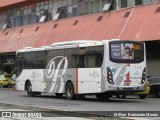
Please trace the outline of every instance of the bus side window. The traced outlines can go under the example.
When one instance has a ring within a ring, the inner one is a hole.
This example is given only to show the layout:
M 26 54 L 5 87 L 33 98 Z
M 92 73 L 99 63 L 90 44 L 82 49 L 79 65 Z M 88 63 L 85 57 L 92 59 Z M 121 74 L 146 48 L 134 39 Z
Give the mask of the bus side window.
M 99 54 L 97 54 L 96 57 L 96 67 L 101 67 L 103 60 L 103 55 Z
M 84 59 L 84 55 L 80 55 L 76 57 L 78 57 L 78 63 L 77 67 L 80 68 L 84 68 L 85 66 Z
M 86 48 L 84 46 L 83 48 L 79 48 L 78 50 L 77 57 L 77 67 L 80 68 L 85 68 L 86 66 L 85 67 L 85 62 Z
M 45 69 L 46 63 L 46 58 L 47 52 L 43 51 L 38 51 L 40 52 L 36 52 L 36 62 L 37 66 L 36 64 L 36 69 Z
M 103 46 L 96 46 L 92 47 L 88 47 L 86 51 L 86 53 L 85 57 L 86 55 L 85 59 L 86 67 L 91 68 L 97 67 L 101 67 L 103 60 L 103 54 L 104 50 L 103 52 Z
M 67 49 L 67 56 L 68 64 L 68 68 L 76 68 L 78 63 L 78 62 L 77 58 L 78 60 L 77 52 L 77 48 L 71 48 Z
M 23 62 L 24 64 L 23 60 L 23 56 L 20 54 L 17 55 L 17 60 L 16 64 L 17 68 L 16 70 L 16 74 L 17 78 L 21 73 L 23 68 Z
M 85 67 L 90 68 L 91 68 L 95 67 L 96 63 L 95 56 L 94 54 L 86 54 L 85 57 Z

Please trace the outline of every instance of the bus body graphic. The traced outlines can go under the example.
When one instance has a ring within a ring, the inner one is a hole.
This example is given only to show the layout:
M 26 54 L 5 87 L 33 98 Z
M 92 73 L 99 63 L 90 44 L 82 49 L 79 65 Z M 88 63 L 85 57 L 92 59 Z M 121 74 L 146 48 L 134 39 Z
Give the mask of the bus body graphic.
M 46 79 L 51 79 L 51 84 L 49 92 L 52 92 L 56 90 L 53 90 L 58 88 L 58 85 L 60 89 L 59 88 L 59 92 L 62 92 L 63 91 L 63 87 L 62 89 L 57 83 L 57 81 L 61 81 L 59 82 L 63 84 L 64 82 L 64 80 L 62 76 L 64 75 L 67 69 L 66 69 L 68 65 L 68 62 L 66 57 L 60 56 L 58 56 L 54 58 L 48 63 L 46 70 L 45 68 L 45 75 Z M 56 59 L 60 59 L 59 64 L 58 62 L 57 67 L 55 61 Z M 63 70 L 60 70 L 60 68 L 63 62 L 64 62 L 64 66 L 62 66 Z M 54 83 L 55 81 L 55 85 Z
M 84 95 L 87 94 L 99 95 L 102 94 L 114 94 L 118 92 L 136 92 L 145 90 L 146 70 L 145 45 L 141 42 L 131 41 L 109 40 L 102 41 L 82 41 L 78 42 L 76 41 L 57 43 L 52 46 L 49 46 L 45 48 L 40 48 L 24 49 L 17 51 L 16 67 L 16 71 L 17 79 L 16 84 L 17 90 L 26 90 L 29 95 L 29 88 L 32 88 L 32 93 L 36 94 L 45 92 L 48 93 L 56 93 L 57 95 L 61 95 L 65 94 L 68 99 L 72 99 L 73 95 L 80 94 Z M 133 47 L 137 45 L 136 49 Z
M 134 65 L 136 64 L 132 65 L 124 64 L 118 65 L 120 64 L 115 64 L 109 67 L 111 70 L 113 77 L 114 84 L 118 86 L 131 86 L 140 85 L 141 83 L 142 76 L 143 70 L 145 68 L 141 67 L 137 67 L 140 66 L 144 66 L 142 65 Z M 103 75 L 106 76 L 107 76 L 107 66 L 103 71 Z

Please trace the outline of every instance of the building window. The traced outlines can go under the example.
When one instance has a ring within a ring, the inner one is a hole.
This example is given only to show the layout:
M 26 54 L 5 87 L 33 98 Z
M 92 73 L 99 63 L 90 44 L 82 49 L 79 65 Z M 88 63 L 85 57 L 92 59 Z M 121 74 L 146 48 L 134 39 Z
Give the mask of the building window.
M 135 6 L 135 0 L 128 0 L 128 4 L 127 5 L 128 7 L 133 6 Z
M 160 0 L 151 0 L 152 3 L 160 2 Z
M 143 0 L 143 4 L 147 4 L 151 2 L 151 0 Z
M 107 11 L 112 10 L 116 8 L 115 5 L 116 7 L 116 1 L 112 0 L 109 0 L 105 1 L 107 0 L 102 0 L 102 8 L 103 6 L 102 10 L 105 11 Z
M 79 13 L 78 11 L 79 15 L 83 15 L 84 13 L 83 9 L 84 11 L 84 5 L 85 4 L 81 3 L 78 5 L 78 9 Z
M 53 5 L 52 1 L 49 1 L 49 9 L 53 9 Z
M 142 5 L 142 0 L 135 0 L 135 5 Z
M 84 14 L 88 14 L 89 12 L 89 2 L 85 2 L 84 5 Z
M 12 23 L 11 18 L 7 18 L 6 23 L 7 24 L 6 28 L 11 28 L 12 27 Z
M 28 24 L 28 15 L 24 15 L 23 18 L 23 24 L 26 25 Z
M 66 6 L 58 8 L 56 14 L 55 14 L 53 19 L 56 20 L 64 18 L 68 17 L 67 16 L 67 7 Z
M 67 15 L 68 17 L 72 17 L 73 13 L 73 7 L 72 6 L 68 6 L 68 11 Z
M 95 12 L 99 12 L 100 10 L 100 0 L 95 0 Z
M 68 1 L 68 5 L 72 5 L 72 3 L 73 5 L 72 0 L 69 0 Z M 73 0 L 73 1 L 77 1 L 75 0 Z
M 6 19 L 9 18 L 11 19 L 11 24 L 9 24 L 9 27 L 13 27 L 25 25 L 30 24 L 37 23 L 41 21 L 58 20 L 59 19 L 81 15 L 98 12 L 102 11 L 105 8 L 103 7 L 108 8 L 105 10 L 112 10 L 116 8 L 123 8 L 131 6 L 139 5 L 144 4 L 156 2 L 160 1 L 158 0 L 36 0 L 40 2 L 38 3 L 34 3 L 36 2 L 31 3 L 28 5 L 17 6 L 11 7 L 6 11 L 0 14 L 0 24 L 1 28 L 6 22 Z M 46 11 L 47 11 L 47 13 L 43 12 Z
M 90 8 L 90 13 L 94 13 L 95 11 L 95 4 L 94 0 L 92 1 L 90 1 L 90 5 L 89 10 Z
M 64 1 L 60 0 L 58 2 L 58 7 L 62 7 L 63 6 L 63 2 Z
M 73 5 L 73 14 L 72 12 L 73 17 L 78 15 L 78 5 Z
M 44 10 L 44 2 L 41 2 L 40 5 L 40 10 Z
M 121 0 L 121 8 L 123 8 L 127 7 L 127 1 L 129 0 Z
M 15 18 L 16 22 L 16 26 L 20 26 L 20 16 L 18 16 Z
M 43 13 L 43 14 L 40 19 L 39 22 L 43 22 L 51 20 L 50 19 L 50 14 L 48 10 L 45 10 Z

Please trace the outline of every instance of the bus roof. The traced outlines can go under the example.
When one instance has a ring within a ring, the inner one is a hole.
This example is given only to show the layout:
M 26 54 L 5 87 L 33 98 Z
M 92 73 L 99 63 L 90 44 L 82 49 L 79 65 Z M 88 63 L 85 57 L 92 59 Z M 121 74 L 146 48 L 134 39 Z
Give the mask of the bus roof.
M 23 49 L 18 50 L 17 52 L 22 52 L 37 51 L 41 51 L 45 50 L 58 49 L 67 48 L 82 47 L 92 46 L 103 45 L 103 41 L 91 40 L 78 40 L 74 41 L 62 42 L 53 43 L 52 45 L 48 46 L 43 46 L 39 48 L 26 47 Z
M 105 41 L 106 42 L 114 41 L 118 41 L 121 39 L 112 39 L 110 40 L 101 40 L 103 41 L 95 40 L 77 40 L 73 41 L 59 42 L 54 43 L 48 46 L 42 46 L 39 48 L 26 47 L 23 49 L 18 50 L 17 53 L 19 52 L 23 52 L 38 51 L 49 50 L 56 49 L 71 48 L 80 47 L 95 46 L 103 45 Z

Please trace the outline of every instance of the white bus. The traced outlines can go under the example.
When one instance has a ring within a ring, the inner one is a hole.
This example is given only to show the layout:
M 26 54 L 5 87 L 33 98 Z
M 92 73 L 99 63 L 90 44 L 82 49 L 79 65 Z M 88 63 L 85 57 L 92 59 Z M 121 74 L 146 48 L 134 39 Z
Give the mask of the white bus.
M 88 41 L 83 40 L 79 41 L 75 41 L 55 43 L 50 46 L 44 46 L 40 48 L 30 48 L 30 47 L 17 51 L 16 58 L 16 75 L 17 79 L 16 82 L 16 86 L 17 90 L 26 90 L 29 97 L 30 96 L 41 95 L 41 93 L 55 93 L 57 97 L 61 97 L 62 95 L 66 95 L 67 99 L 74 99 L 78 96 L 91 95 L 96 95 L 97 99 L 105 99 L 109 98 L 112 94 L 122 93 L 143 91 L 145 90 L 146 70 L 145 46 L 144 43 L 135 41 L 108 40 L 98 41 Z

